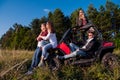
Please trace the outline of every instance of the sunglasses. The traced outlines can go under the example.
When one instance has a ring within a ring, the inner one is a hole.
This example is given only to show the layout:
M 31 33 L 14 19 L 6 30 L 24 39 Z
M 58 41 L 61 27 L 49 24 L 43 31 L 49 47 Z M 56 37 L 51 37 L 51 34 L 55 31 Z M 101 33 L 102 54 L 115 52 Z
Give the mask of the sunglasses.
M 82 13 L 84 12 L 80 12 L 78 13 Z
M 94 36 L 92 35 L 87 35 L 90 36 Z

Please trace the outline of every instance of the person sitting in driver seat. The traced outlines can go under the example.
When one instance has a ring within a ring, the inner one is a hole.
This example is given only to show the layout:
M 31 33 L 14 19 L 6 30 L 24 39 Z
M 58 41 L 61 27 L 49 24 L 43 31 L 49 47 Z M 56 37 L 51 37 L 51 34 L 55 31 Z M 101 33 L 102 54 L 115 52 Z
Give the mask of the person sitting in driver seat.
M 85 44 L 83 44 L 85 45 L 80 48 L 76 45 L 72 43 L 70 43 L 71 49 L 73 52 L 70 54 L 62 56 L 58 56 L 59 59 L 65 59 L 77 56 L 78 55 L 82 56 L 86 56 L 87 54 L 91 55 L 94 54 L 95 50 L 95 46 L 96 40 L 94 37 L 94 32 L 93 31 L 89 31 L 87 32 L 88 36 L 88 39 L 87 39 Z

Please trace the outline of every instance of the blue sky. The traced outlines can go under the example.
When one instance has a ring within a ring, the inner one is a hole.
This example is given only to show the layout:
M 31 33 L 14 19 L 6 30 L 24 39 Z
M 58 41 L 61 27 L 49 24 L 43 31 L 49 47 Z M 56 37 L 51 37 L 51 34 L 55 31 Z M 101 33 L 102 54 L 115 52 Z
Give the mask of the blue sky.
M 0 0 L 0 37 L 11 27 L 12 27 L 14 23 L 16 23 L 28 26 L 33 19 L 37 18 L 41 18 L 43 16 L 47 16 L 48 12 L 51 11 L 53 12 L 56 8 L 60 8 L 61 10 L 64 14 L 65 15 L 69 16 L 73 11 L 79 8 L 83 8 L 84 10 L 88 10 L 87 9 L 89 5 L 89 4 L 93 4 L 95 8 L 99 9 L 100 5 L 105 5 L 106 1 L 107 0 Z M 120 5 L 120 0 L 110 0 L 116 4 Z

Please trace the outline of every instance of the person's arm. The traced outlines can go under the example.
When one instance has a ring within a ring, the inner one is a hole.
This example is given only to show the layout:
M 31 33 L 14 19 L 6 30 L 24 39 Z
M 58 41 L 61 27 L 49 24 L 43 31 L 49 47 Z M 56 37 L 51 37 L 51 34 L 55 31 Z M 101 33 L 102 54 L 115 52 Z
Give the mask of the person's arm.
M 80 50 L 86 51 L 90 51 L 93 47 L 94 49 L 94 46 L 95 42 L 93 41 L 89 43 L 85 49 L 84 48 L 80 48 Z
M 49 38 L 51 34 L 52 33 L 48 32 L 47 36 L 40 36 L 41 38 L 45 40 L 49 39 Z
M 43 34 L 42 33 L 41 31 L 39 35 Z
M 40 36 L 47 36 L 48 33 L 49 32 L 45 31 L 41 33 Z
M 81 19 L 79 20 L 78 18 L 77 25 L 81 27 L 83 24 L 83 20 Z
M 40 35 L 43 33 L 41 32 L 36 39 L 38 40 L 36 41 L 40 41 L 41 40 Z
M 83 19 L 83 25 L 85 25 L 89 22 L 87 22 L 87 18 L 85 16 Z

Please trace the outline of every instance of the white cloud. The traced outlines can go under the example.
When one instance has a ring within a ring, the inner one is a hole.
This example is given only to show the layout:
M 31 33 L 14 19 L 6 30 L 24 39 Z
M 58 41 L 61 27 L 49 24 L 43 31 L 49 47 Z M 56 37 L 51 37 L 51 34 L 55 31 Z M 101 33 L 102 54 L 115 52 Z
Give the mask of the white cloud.
M 49 13 L 51 11 L 48 9 L 43 9 L 44 12 Z

